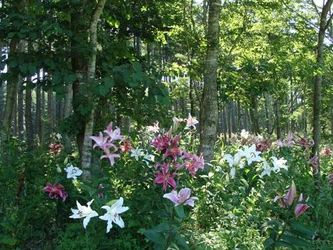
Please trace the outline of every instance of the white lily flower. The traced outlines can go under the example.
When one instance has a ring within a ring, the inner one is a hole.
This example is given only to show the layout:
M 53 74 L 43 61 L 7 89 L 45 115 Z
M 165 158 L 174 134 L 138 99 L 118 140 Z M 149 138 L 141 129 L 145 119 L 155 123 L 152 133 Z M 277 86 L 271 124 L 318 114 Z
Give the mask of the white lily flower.
M 272 159 L 273 167 L 274 172 L 277 173 L 279 172 L 281 168 L 286 169 L 284 170 L 288 170 L 288 166 L 286 164 L 287 162 L 288 161 L 282 158 L 278 159 L 276 157 L 272 156 L 271 159 Z
M 246 157 L 249 166 L 252 162 L 258 162 L 262 160 L 263 159 L 259 156 L 261 153 L 260 151 L 256 151 L 256 145 L 254 144 L 250 147 L 245 145 L 244 147 L 243 145 L 244 150 L 243 152 L 243 156 Z
M 131 152 L 131 157 L 134 157 L 136 160 L 137 162 L 139 157 L 144 155 L 144 154 L 143 150 L 137 147 L 136 149 L 132 149 Z
M 266 175 L 270 176 L 271 172 L 273 169 L 273 168 L 269 166 L 268 162 L 265 160 L 263 162 L 263 166 L 264 170 L 263 171 L 260 175 L 260 177 L 262 177 Z
M 83 226 L 85 229 L 87 225 L 92 217 L 94 217 L 98 216 L 98 213 L 96 211 L 92 210 L 90 206 L 94 200 L 91 200 L 91 201 L 87 203 L 87 206 L 83 206 L 77 201 L 76 201 L 78 209 L 71 209 L 73 213 L 69 218 L 77 219 L 84 218 L 83 222 Z
M 75 181 L 78 175 L 79 177 L 83 172 L 82 170 L 77 167 L 75 167 L 72 165 L 68 164 L 66 168 L 65 169 L 66 173 L 67 171 L 67 177 L 68 179 L 73 178 Z
M 147 165 L 148 167 L 150 163 L 155 161 L 155 156 L 147 153 L 143 156 L 143 160 Z
M 104 215 L 99 217 L 100 219 L 108 221 L 107 222 L 107 227 L 106 232 L 108 233 L 112 227 L 112 222 L 116 223 L 116 224 L 122 228 L 125 226 L 124 223 L 123 219 L 120 216 L 120 214 L 128 210 L 130 208 L 126 207 L 123 207 L 123 198 L 121 197 L 111 206 L 106 206 L 108 205 L 102 206 L 102 208 L 107 210 L 107 211 Z

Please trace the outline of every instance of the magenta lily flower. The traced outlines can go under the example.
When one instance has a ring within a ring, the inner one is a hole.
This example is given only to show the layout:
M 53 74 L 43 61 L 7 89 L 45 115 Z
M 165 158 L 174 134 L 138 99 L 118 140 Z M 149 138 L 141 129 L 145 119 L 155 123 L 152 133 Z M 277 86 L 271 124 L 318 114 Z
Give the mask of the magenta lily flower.
M 61 184 L 57 183 L 53 184 L 53 185 L 49 183 L 43 188 L 44 191 L 49 192 L 49 198 L 54 199 L 62 198 L 63 203 L 64 202 L 68 196 L 68 195 L 64 188 Z
M 177 185 L 175 180 L 173 179 L 176 177 L 176 173 L 170 173 L 169 171 L 169 167 L 166 163 L 160 165 L 162 171 L 157 171 L 156 174 L 157 175 L 153 182 L 154 184 L 158 183 L 159 184 L 163 184 L 163 190 L 166 191 L 167 185 L 168 185 L 172 186 L 173 190 L 174 188 L 175 190 Z
M 164 155 L 165 157 L 170 156 L 172 156 L 175 161 L 177 159 L 177 155 L 180 156 L 182 155 L 182 153 L 178 146 L 178 143 L 180 139 L 180 134 L 178 135 L 171 140 L 171 143 L 172 147 L 167 149 Z
M 162 135 L 162 136 L 156 138 L 152 141 L 151 145 L 155 147 L 157 151 L 161 151 L 167 149 L 169 146 L 170 140 L 166 135 Z
M 163 195 L 163 197 L 168 199 L 172 201 L 175 205 L 176 206 L 184 204 L 185 205 L 194 206 L 194 201 L 197 200 L 198 200 L 198 198 L 193 196 L 191 198 L 191 189 L 187 188 L 183 188 L 178 192 L 175 190 L 173 190 L 169 193 Z

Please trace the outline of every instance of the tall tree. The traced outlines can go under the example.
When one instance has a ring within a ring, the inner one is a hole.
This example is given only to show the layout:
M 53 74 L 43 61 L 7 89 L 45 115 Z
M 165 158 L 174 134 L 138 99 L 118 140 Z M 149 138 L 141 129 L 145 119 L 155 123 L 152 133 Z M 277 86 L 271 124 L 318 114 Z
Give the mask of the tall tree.
M 203 154 L 205 161 L 210 162 L 213 157 L 216 138 L 217 133 L 218 117 L 217 85 L 217 71 L 218 61 L 219 39 L 219 33 L 220 27 L 219 22 L 222 5 L 221 0 L 210 0 L 208 4 L 209 11 L 207 37 L 206 35 L 207 41 L 206 56 L 204 64 L 204 87 L 202 95 L 200 113 L 200 150 Z
M 96 58 L 98 42 L 97 41 L 97 25 L 104 8 L 106 0 L 99 0 L 97 4 L 93 13 L 90 25 L 89 31 L 90 41 L 90 45 L 92 48 L 92 54 L 88 62 L 87 69 L 88 83 L 95 81 L 96 67 Z M 82 146 L 82 153 L 81 157 L 82 165 L 83 169 L 89 168 L 91 163 L 91 159 L 92 155 L 91 156 L 92 143 L 89 137 L 93 134 L 94 120 L 94 106 L 89 115 L 89 117 L 85 125 L 83 145 Z M 85 169 L 85 176 L 88 172 Z M 94 100 L 89 100 L 92 101 Z
M 317 154 L 319 158 L 320 136 L 321 130 L 320 126 L 321 126 L 320 118 L 321 120 L 321 113 L 322 91 L 322 86 L 323 76 L 321 70 L 316 73 L 314 80 L 313 103 L 313 139 L 315 144 L 313 148 L 313 155 Z M 333 15 L 330 13 L 333 0 L 327 0 L 322 9 L 320 16 L 317 45 L 316 58 L 317 65 L 320 67 L 323 67 L 324 61 L 324 44 L 325 34 L 331 23 Z M 320 171 L 319 160 L 318 161 L 318 166 L 317 177 L 321 176 L 320 175 Z

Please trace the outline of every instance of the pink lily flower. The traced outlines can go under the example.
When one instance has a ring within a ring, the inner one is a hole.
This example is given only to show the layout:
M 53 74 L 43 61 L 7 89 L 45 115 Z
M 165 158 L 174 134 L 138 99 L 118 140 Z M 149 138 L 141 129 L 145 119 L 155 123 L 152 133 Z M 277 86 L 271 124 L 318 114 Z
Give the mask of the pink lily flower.
M 163 190 L 166 191 L 167 185 L 168 185 L 172 186 L 173 190 L 174 188 L 175 190 L 177 185 L 175 180 L 173 179 L 175 178 L 177 174 L 176 173 L 172 173 L 172 175 L 169 171 L 169 167 L 166 162 L 165 164 L 160 164 L 162 171 L 157 171 L 156 174 L 157 175 L 153 182 L 154 184 L 158 183 L 159 184 L 163 184 Z
M 105 138 L 102 133 L 103 132 L 99 132 L 99 136 L 90 136 L 89 138 L 95 141 L 95 145 L 94 143 L 93 148 L 98 147 L 104 150 L 109 148 L 111 146 L 116 147 L 111 143 L 109 141 L 109 136 L 105 136 Z
M 177 159 L 177 155 L 180 156 L 182 155 L 182 153 L 180 149 L 178 147 L 178 143 L 180 139 L 180 134 L 178 135 L 171 140 L 171 144 L 172 146 L 171 148 L 167 148 L 167 149 L 164 155 L 165 157 L 170 156 L 172 156 L 175 161 Z
M 295 207 L 294 212 L 296 216 L 297 217 L 304 213 L 309 207 L 307 204 L 298 203 Z M 299 198 L 298 202 L 301 202 L 303 199 L 303 195 L 301 194 Z M 308 200 L 309 199 L 305 200 L 308 201 Z
M 105 150 L 105 155 L 102 155 L 100 158 L 100 159 L 107 158 L 109 159 L 111 167 L 112 166 L 113 166 L 115 162 L 114 158 L 115 159 L 116 158 L 120 158 L 120 155 L 118 154 L 111 154 L 110 152 L 106 152 Z
M 194 201 L 199 199 L 196 197 L 190 197 L 191 193 L 191 189 L 187 188 L 183 188 L 178 192 L 175 190 L 173 190 L 169 193 L 163 195 L 163 197 L 168 199 L 172 201 L 175 205 L 176 206 L 184 204 L 185 205 L 194 206 Z
M 119 133 L 121 133 L 119 128 L 116 128 L 114 131 L 112 128 L 112 124 L 113 126 L 112 121 L 107 127 L 107 129 L 103 131 L 110 137 L 111 142 L 112 141 L 118 140 L 122 141 L 124 139 L 122 135 Z
M 44 191 L 49 192 L 49 198 L 54 199 L 58 199 L 58 197 L 62 198 L 63 203 L 64 202 L 68 196 L 68 195 L 64 188 L 61 184 L 57 183 L 53 184 L 53 185 L 49 183 L 43 188 Z
M 186 121 L 187 122 L 186 125 L 185 129 L 196 129 L 195 125 L 199 123 L 198 120 L 197 120 L 191 116 L 190 112 Z
M 194 155 L 196 154 L 192 154 L 185 152 L 183 152 L 183 154 L 182 158 L 189 160 L 184 163 L 186 164 L 184 164 L 188 172 L 193 176 L 194 176 L 199 169 L 204 169 L 204 165 L 205 165 L 203 157 L 203 155 L 201 152 L 200 156 Z
M 296 195 L 296 187 L 294 181 L 292 181 L 292 184 L 287 193 L 284 197 L 277 196 L 274 198 L 274 202 L 276 202 L 278 199 L 281 203 L 281 206 L 285 208 L 288 208 L 286 207 L 291 206 Z
M 151 145 L 155 147 L 157 151 L 161 151 L 167 149 L 169 146 L 170 140 L 166 135 L 162 135 L 162 136 L 156 138 L 152 141 Z

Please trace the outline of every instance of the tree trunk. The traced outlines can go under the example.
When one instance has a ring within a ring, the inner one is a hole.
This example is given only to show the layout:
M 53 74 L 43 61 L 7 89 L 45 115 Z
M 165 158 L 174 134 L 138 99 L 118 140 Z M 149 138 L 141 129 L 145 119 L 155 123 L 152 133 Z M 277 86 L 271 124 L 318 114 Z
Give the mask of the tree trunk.
M 17 102 L 17 119 L 18 123 L 17 130 L 19 138 L 22 140 L 24 135 L 24 111 L 23 92 L 23 88 L 22 81 L 21 79 L 19 86 L 18 85 Z M 23 79 L 21 77 L 19 78 Z
M 203 153 L 203 157 L 207 163 L 212 160 L 214 153 L 214 147 L 216 139 L 218 119 L 217 83 L 217 71 L 219 40 L 219 23 L 221 8 L 221 0 L 211 0 L 209 3 L 209 15 L 208 20 L 207 43 L 206 55 L 204 69 L 204 87 L 201 100 L 200 121 L 200 147 L 199 151 Z M 206 166 L 208 171 L 209 168 Z
M 103 11 L 106 0 L 99 0 L 93 14 L 91 22 L 89 31 L 90 39 L 90 44 L 93 52 L 88 65 L 87 69 L 88 83 L 92 83 L 95 79 L 96 67 L 96 58 L 98 42 L 97 41 L 97 26 L 99 18 Z M 91 150 L 92 148 L 92 142 L 89 137 L 93 135 L 94 119 L 94 108 L 93 108 L 85 125 L 83 145 L 82 149 L 81 162 L 83 170 L 83 178 L 87 178 L 90 177 L 90 173 L 86 169 L 90 167 L 92 158 Z M 89 101 L 89 96 L 88 99 Z
M 54 110 L 53 93 L 52 88 L 49 88 L 47 92 L 47 104 L 48 122 L 48 130 L 47 130 L 49 135 L 53 132 L 54 126 Z
M 34 135 L 33 131 L 32 112 L 32 95 L 31 86 L 28 86 L 32 84 L 31 82 L 27 82 L 27 86 L 25 92 L 25 121 L 26 133 L 27 147 L 29 151 L 33 149 L 33 139 Z
M 276 125 L 276 131 L 277 139 L 281 139 L 282 135 L 281 128 L 281 116 L 280 107 L 280 103 L 279 99 L 276 99 L 275 103 L 274 107 L 275 106 Z
M 4 139 L 9 137 L 11 132 L 12 123 L 14 119 L 15 113 L 15 106 L 17 101 L 18 87 L 21 81 L 21 78 L 19 74 L 15 72 L 12 72 L 12 69 L 8 66 L 7 72 L 12 75 L 11 76 L 7 82 L 7 87 L 5 105 L 3 114 L 2 131 L 5 135 L 3 138 Z M 8 57 L 10 58 L 13 55 L 22 50 L 22 43 L 16 39 L 12 39 L 10 43 L 10 48 Z
M 314 80 L 313 103 L 313 135 L 314 145 L 312 153 L 319 156 L 320 144 L 320 131 L 321 133 L 320 124 L 321 109 L 322 93 L 322 73 L 320 72 L 315 75 Z M 323 67 L 324 59 L 324 54 L 323 50 L 324 44 L 325 33 L 330 24 L 332 17 L 332 15 L 328 17 L 332 4 L 333 0 L 327 0 L 326 4 L 323 7 L 320 17 L 320 22 L 318 36 L 316 61 L 319 66 Z M 316 179 L 320 177 L 320 173 L 319 158 L 318 161 L 318 169 L 315 173 Z

